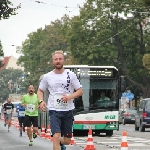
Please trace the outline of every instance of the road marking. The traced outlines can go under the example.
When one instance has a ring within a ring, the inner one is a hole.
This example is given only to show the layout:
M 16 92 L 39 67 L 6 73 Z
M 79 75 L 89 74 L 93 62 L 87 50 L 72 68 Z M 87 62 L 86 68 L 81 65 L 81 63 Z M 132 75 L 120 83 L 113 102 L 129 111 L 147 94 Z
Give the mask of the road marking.
M 94 139 L 94 138 L 93 136 L 93 141 L 95 144 L 107 146 L 114 148 L 115 149 L 113 150 L 117 150 L 115 148 L 120 148 L 122 140 L 122 136 L 120 135 L 116 136 L 118 135 L 115 136 L 114 134 L 114 136 L 109 138 L 99 137 L 99 139 Z M 133 147 L 138 147 L 140 149 L 141 146 L 141 149 L 145 147 L 146 149 L 148 145 L 149 142 L 150 144 L 150 140 L 143 138 L 137 138 L 131 137 L 127 137 L 128 146 L 132 148 L 134 150 L 134 149 L 137 150 Z M 75 141 L 77 145 L 84 145 L 82 146 L 86 145 L 86 143 L 88 136 L 87 138 L 85 137 L 77 137 Z
M 111 142 L 95 142 L 99 144 L 102 143 L 110 143 L 108 144 L 115 143 L 121 143 L 119 142 L 113 142 L 109 141 Z

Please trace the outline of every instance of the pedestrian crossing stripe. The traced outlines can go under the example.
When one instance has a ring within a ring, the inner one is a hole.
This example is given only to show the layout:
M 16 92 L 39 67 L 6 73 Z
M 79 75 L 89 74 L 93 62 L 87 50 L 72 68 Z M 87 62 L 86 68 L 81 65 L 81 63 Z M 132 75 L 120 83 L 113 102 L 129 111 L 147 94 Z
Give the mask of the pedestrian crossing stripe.
M 131 143 L 133 144 L 129 143 L 128 144 L 129 147 L 132 146 L 130 147 L 135 146 L 148 146 L 142 143 Z M 112 145 L 115 146 L 119 147 L 121 145 Z
M 140 147 L 148 146 L 147 143 L 150 143 L 150 140 L 148 140 L 143 138 L 139 138 L 127 137 L 128 145 L 129 146 L 133 147 L 136 146 L 140 146 L 138 147 L 142 146 Z M 99 144 L 103 144 L 112 145 L 114 147 L 120 147 L 120 143 L 121 143 L 122 136 L 114 136 L 108 139 L 110 141 L 105 142 L 104 140 L 104 142 L 99 139 L 100 140 L 95 139 L 94 142 L 94 143 Z M 79 138 L 81 137 L 75 139 L 76 144 L 86 145 L 87 144 L 83 141 L 87 141 L 87 139 L 88 138 L 84 137 Z M 135 143 L 132 143 L 133 140 Z
M 96 142 L 97 144 L 102 143 L 121 143 L 119 142 Z
M 150 143 L 150 140 L 144 141 L 146 140 L 142 141 L 136 141 L 138 144 L 139 142 L 146 143 Z

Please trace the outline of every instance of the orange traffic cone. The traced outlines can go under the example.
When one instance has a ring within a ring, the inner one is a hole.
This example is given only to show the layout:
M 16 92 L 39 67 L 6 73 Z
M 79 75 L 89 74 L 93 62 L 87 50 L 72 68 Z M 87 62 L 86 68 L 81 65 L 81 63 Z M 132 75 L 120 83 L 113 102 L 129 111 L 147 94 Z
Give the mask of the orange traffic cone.
M 40 137 L 45 138 L 45 128 L 43 124 L 42 127 L 42 132 L 40 133 Z
M 45 139 L 50 140 L 51 139 L 50 130 L 50 125 L 48 125 L 47 128 L 47 132 L 45 136 Z
M 75 143 L 73 134 L 72 132 L 72 136 L 71 140 L 70 145 L 75 145 L 77 143 Z
M 14 118 L 12 118 L 11 123 L 12 127 L 13 126 L 15 125 L 14 120 Z
M 4 115 L 2 115 L 1 120 L 3 120 L 4 122 L 5 118 L 4 120 Z
M 88 134 L 87 144 L 84 150 L 96 150 L 96 148 L 94 147 L 92 134 L 92 130 L 90 128 Z
M 121 150 L 128 150 L 127 136 L 127 132 L 125 130 L 123 133 L 121 146 Z

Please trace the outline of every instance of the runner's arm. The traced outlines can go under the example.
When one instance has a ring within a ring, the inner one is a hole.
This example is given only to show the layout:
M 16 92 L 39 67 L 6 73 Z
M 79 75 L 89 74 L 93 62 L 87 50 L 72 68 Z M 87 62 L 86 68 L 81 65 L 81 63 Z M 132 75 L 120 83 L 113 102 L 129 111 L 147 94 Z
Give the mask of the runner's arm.
M 44 97 L 43 96 L 44 91 L 39 88 L 37 92 L 37 96 L 39 101 L 39 107 L 42 111 L 46 111 L 46 104 L 43 100 Z
M 82 96 L 83 92 L 82 88 L 77 89 L 73 94 L 70 95 L 71 100 L 72 99 L 74 99 L 79 97 Z
M 14 112 L 14 104 L 12 104 L 12 112 Z
M 3 109 L 4 113 L 6 113 L 6 104 L 4 104 Z
M 38 87 L 37 96 L 39 101 L 42 100 L 43 100 L 43 95 L 44 91 L 39 88 Z

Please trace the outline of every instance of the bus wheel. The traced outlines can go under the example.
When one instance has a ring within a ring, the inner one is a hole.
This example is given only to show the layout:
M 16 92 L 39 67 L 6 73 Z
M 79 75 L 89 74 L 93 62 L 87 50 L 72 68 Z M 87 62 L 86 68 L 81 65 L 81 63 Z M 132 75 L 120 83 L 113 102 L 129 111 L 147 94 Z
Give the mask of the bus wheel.
M 110 131 L 106 131 L 106 136 L 112 136 L 113 134 L 113 130 L 108 130 Z

